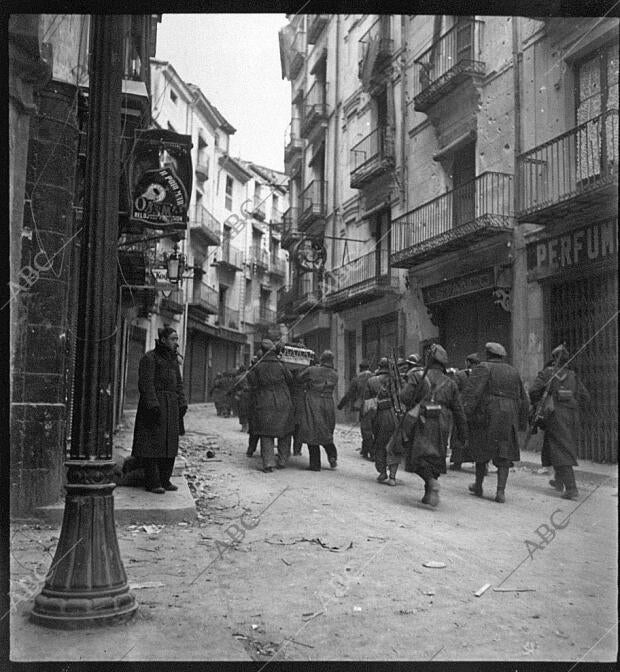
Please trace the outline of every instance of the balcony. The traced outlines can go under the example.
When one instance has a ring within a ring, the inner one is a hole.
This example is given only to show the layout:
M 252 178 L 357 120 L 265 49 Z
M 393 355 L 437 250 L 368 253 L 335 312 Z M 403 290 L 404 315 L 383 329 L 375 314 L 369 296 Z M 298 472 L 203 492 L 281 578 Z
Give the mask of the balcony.
M 362 188 L 381 175 L 391 170 L 395 162 L 392 128 L 386 128 L 377 128 L 364 138 L 351 149 L 351 160 L 350 187 L 355 188 Z
M 325 84 L 317 79 L 310 88 L 304 99 L 300 133 L 301 137 L 307 138 L 319 127 L 327 127 L 327 106 L 325 100 Z
M 263 203 L 260 198 L 255 197 L 254 202 L 254 207 L 252 211 L 252 216 L 259 221 L 264 222 L 266 218 L 266 213 L 264 201 Z
M 610 110 L 519 156 L 518 167 L 520 182 L 517 217 L 520 221 L 544 225 L 555 221 L 583 217 L 587 212 L 600 211 L 607 204 L 617 205 L 618 175 L 618 110 Z
M 193 292 L 189 302 L 188 311 L 195 317 L 202 319 L 209 315 L 218 313 L 219 297 L 219 292 L 214 288 L 202 282 L 194 280 Z
M 295 299 L 295 293 L 294 288 L 285 286 L 283 286 L 277 290 L 277 318 L 278 322 L 283 322 L 294 319 L 296 315 L 293 310 Z
M 222 327 L 237 330 L 239 330 L 240 321 L 239 318 L 239 310 L 232 309 L 227 306 L 220 306 L 217 312 L 216 325 Z
M 259 246 L 253 246 L 250 248 L 248 261 L 256 267 L 265 271 L 269 268 L 269 252 Z
M 159 308 L 160 313 L 166 313 L 172 315 L 184 313 L 184 302 L 183 291 L 180 289 L 175 289 L 170 292 L 169 296 L 161 296 Z
M 304 141 L 299 135 L 299 130 L 300 119 L 294 118 L 287 128 L 285 135 L 284 164 L 284 172 L 290 176 L 297 174 L 301 167 Z
M 285 277 L 286 273 L 286 261 L 282 258 L 271 256 L 270 260 L 269 271 L 271 275 L 278 277 Z
M 451 92 L 461 83 L 469 80 L 476 81 L 485 75 L 486 65 L 481 59 L 484 21 L 473 20 L 461 21 L 440 38 L 414 62 L 417 70 L 417 76 L 414 76 L 414 110 L 422 112 L 426 112 L 444 96 Z
M 314 14 L 312 15 L 308 15 L 307 20 L 307 38 L 308 44 L 315 44 L 329 21 L 330 16 L 326 14 Z
M 383 255 L 374 250 L 344 265 L 327 272 L 327 288 L 325 298 L 325 307 L 334 310 L 340 310 L 371 301 L 386 295 L 398 292 L 399 286 L 399 278 L 389 266 L 387 256 L 387 249 Z
M 292 206 L 287 210 L 285 211 L 283 216 L 282 235 L 281 243 L 284 248 L 288 248 L 299 239 L 298 232 L 298 219 L 299 207 Z
M 277 313 L 275 310 L 271 309 L 266 306 L 261 305 L 258 310 L 257 323 L 262 326 L 274 326 L 277 322 Z
M 244 256 L 243 252 L 233 246 L 226 240 L 224 240 L 220 253 L 214 257 L 213 265 L 226 270 L 237 271 L 243 270 Z
M 207 157 L 204 159 L 199 159 L 195 166 L 195 174 L 198 181 L 201 182 L 208 180 L 209 176 L 209 158 Z
M 303 66 L 305 58 L 306 40 L 306 36 L 305 31 L 299 30 L 296 33 L 291 45 L 291 57 L 289 70 L 291 82 L 297 77 Z
M 299 228 L 305 230 L 316 221 L 325 218 L 326 214 L 326 182 L 323 180 L 313 180 L 302 192 L 300 198 L 300 205 Z
M 486 172 L 474 180 L 434 199 L 396 219 L 392 225 L 392 244 L 390 262 L 393 267 L 408 268 L 447 253 L 459 250 L 465 251 L 473 244 L 480 240 L 499 233 L 512 230 L 514 226 L 513 199 L 513 176 L 502 173 Z
M 359 65 L 358 76 L 361 81 L 365 92 L 373 89 L 376 84 L 380 84 L 385 78 L 383 71 L 385 65 L 390 62 L 393 52 L 393 41 L 390 36 L 390 16 L 385 15 L 376 20 L 359 41 Z
M 219 246 L 221 243 L 221 224 L 203 205 L 195 205 L 194 214 L 190 221 L 190 235 L 201 244 L 205 246 Z

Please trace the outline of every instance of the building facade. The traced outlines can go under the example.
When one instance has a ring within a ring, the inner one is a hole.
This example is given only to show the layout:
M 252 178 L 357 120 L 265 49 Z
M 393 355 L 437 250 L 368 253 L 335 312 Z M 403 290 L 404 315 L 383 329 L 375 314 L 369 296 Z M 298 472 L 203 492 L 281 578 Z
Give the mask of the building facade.
M 617 169 L 618 21 L 614 19 L 535 19 L 500 16 L 294 15 L 280 34 L 282 73 L 292 84 L 291 126 L 285 144 L 285 166 L 290 179 L 291 208 L 285 215 L 284 242 L 291 251 L 291 275 L 277 307 L 293 334 L 317 351 L 329 346 L 335 352 L 342 394 L 360 359 L 420 352 L 434 339 L 446 346 L 452 365 L 461 367 L 468 352 L 483 351 L 485 341 L 501 341 L 528 384 L 562 339 L 574 353 L 589 342 L 573 363 L 592 391 L 603 381 L 580 440 L 580 455 L 603 461 L 617 461 L 617 414 L 614 394 L 617 363 L 615 326 L 617 243 Z M 303 261 L 312 246 L 319 261 L 314 268 Z

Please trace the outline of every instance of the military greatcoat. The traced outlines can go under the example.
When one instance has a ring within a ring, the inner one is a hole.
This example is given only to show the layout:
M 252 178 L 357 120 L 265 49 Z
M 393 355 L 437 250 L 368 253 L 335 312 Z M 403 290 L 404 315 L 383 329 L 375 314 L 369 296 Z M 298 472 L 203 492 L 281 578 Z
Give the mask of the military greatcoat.
M 468 382 L 463 392 L 463 403 L 469 423 L 470 433 L 470 450 L 476 462 L 484 462 L 497 458 L 502 458 L 517 462 L 520 458 L 518 432 L 526 430 L 528 403 L 526 395 L 519 373 L 513 366 L 500 360 L 488 360 L 473 367 Z
M 553 399 L 554 411 L 546 421 L 541 456 L 542 466 L 577 466 L 577 439 L 580 422 L 580 412 L 589 401 L 590 397 L 589 393 L 573 371 L 568 369 L 562 369 L 550 383 L 550 395 Z M 538 403 L 543 396 L 545 387 L 552 377 L 555 368 L 550 366 L 544 368 L 538 375 L 530 391 L 530 400 L 534 403 Z
M 308 367 L 299 373 L 299 382 L 304 385 L 305 395 L 303 400 L 298 439 L 302 443 L 310 445 L 329 445 L 333 443 L 333 434 L 335 427 L 335 412 L 334 393 L 338 380 L 337 372 L 331 366 L 320 365 Z

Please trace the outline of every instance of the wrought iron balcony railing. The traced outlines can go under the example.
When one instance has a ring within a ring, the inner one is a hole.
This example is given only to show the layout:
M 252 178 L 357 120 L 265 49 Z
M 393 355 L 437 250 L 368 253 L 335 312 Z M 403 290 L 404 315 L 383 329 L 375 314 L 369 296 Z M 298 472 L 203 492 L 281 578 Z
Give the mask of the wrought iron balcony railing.
M 291 80 L 295 79 L 301 70 L 305 59 L 306 41 L 306 33 L 302 30 L 298 30 L 293 39 L 291 47 L 291 55 L 290 70 Z
M 220 306 L 218 310 L 216 323 L 218 326 L 232 329 L 239 330 L 240 321 L 239 320 L 239 310 L 232 309 L 227 306 L 224 307 Z
M 613 200 L 617 192 L 618 172 L 618 109 L 610 110 L 543 144 L 518 156 L 518 168 L 520 180 L 517 217 L 522 221 L 543 224 L 556 219 L 559 214 L 577 216 L 586 208 L 599 208 L 604 205 L 606 194 Z
M 485 172 L 474 180 L 446 193 L 399 217 L 392 224 L 391 254 L 390 261 L 393 266 L 406 268 L 453 250 L 463 249 L 480 239 L 514 228 L 513 199 L 513 176 L 505 173 Z
M 303 111 L 300 133 L 302 137 L 308 137 L 314 128 L 319 124 L 327 121 L 327 111 L 325 83 L 320 80 L 316 80 L 312 85 L 304 98 Z
M 299 133 L 299 129 L 301 120 L 298 118 L 294 118 L 286 129 L 285 136 L 284 163 L 286 173 L 290 175 L 296 173 L 301 165 L 301 156 L 303 152 L 303 144 L 304 142 Z
M 389 126 L 385 128 L 377 128 L 364 138 L 351 149 L 351 170 L 350 183 L 352 188 L 360 188 L 382 174 L 390 170 L 394 165 L 394 144 L 392 130 Z
M 329 20 L 330 16 L 326 14 L 315 14 L 307 16 L 307 40 L 309 44 L 315 44 L 327 24 Z
M 299 208 L 295 206 L 292 206 L 284 212 L 283 217 L 282 235 L 281 242 L 283 247 L 287 248 L 297 239 L 298 225 L 298 218 Z
M 374 250 L 346 264 L 326 272 L 325 277 L 326 294 L 325 299 L 325 305 L 329 308 L 341 308 L 354 303 L 365 302 L 399 289 L 399 278 L 390 266 L 387 248 L 384 252 Z
M 271 274 L 277 276 L 284 277 L 286 273 L 286 263 L 284 259 L 278 257 L 274 257 L 273 254 L 270 259 L 269 270 Z
M 469 19 L 460 21 L 435 42 L 419 57 L 414 62 L 418 73 L 414 78 L 414 107 L 416 111 L 426 112 L 429 108 L 463 81 L 474 76 L 484 76 L 486 67 L 482 57 L 483 31 L 484 21 Z
M 219 255 L 218 253 L 214 258 L 214 265 L 222 266 L 234 270 L 243 270 L 244 256 L 243 252 L 239 249 L 231 245 L 227 239 L 225 238 L 222 243 L 222 248 Z
M 204 244 L 208 246 L 217 246 L 221 244 L 221 234 L 222 224 L 203 206 L 199 204 L 195 206 L 194 215 L 190 222 L 190 234 L 196 236 Z
M 193 284 L 193 291 L 189 306 L 190 306 L 190 309 L 195 309 L 206 314 L 218 314 L 219 294 L 217 290 L 203 282 L 195 280 Z
M 251 246 L 249 253 L 249 260 L 251 263 L 264 269 L 267 269 L 269 265 L 269 252 L 259 246 Z
M 269 308 L 267 306 L 261 305 L 259 308 L 258 315 L 259 323 L 264 324 L 273 325 L 277 323 L 277 311 Z
M 326 216 L 326 182 L 323 180 L 312 180 L 300 195 L 300 216 L 299 225 L 305 227 L 317 220 Z
M 266 217 L 265 203 L 258 197 L 254 197 L 254 205 L 253 209 L 252 214 L 255 218 L 261 221 L 265 221 Z
M 390 32 L 390 15 L 383 15 L 377 19 L 359 41 L 358 45 L 359 53 L 359 70 L 358 74 L 359 78 L 364 84 L 367 89 L 378 71 L 385 63 L 389 61 L 393 53 L 393 43 Z
M 209 157 L 205 157 L 204 159 L 199 159 L 195 166 L 195 172 L 197 179 L 201 182 L 208 180 L 209 176 Z

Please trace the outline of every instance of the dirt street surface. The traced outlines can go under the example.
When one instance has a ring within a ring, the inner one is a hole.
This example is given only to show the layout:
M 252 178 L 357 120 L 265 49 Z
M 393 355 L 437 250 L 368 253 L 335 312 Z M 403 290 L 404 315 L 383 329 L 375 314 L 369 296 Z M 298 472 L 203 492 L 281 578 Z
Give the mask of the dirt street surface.
M 471 468 L 441 477 L 441 504 L 434 510 L 420 503 L 424 485 L 416 475 L 400 471 L 396 488 L 377 483 L 374 465 L 359 456 L 359 429 L 338 425 L 335 440 L 339 453 L 338 469 L 330 470 L 323 452 L 321 473 L 307 471 L 307 448 L 284 469 L 263 474 L 260 457 L 246 458 L 247 439 L 235 418 L 216 418 L 212 404 L 190 406 L 181 451 L 189 463 L 185 474 L 197 499 L 198 519 L 154 528 L 124 525 L 117 528 L 122 558 L 140 608 L 130 624 L 76 632 L 51 631 L 28 622 L 32 599 L 19 602 L 11 615 L 11 660 L 246 660 L 265 661 L 368 660 L 423 660 L 615 661 L 617 653 L 617 488 L 614 483 L 577 478 L 582 497 L 576 502 L 562 500 L 548 484 L 549 476 L 519 466 L 510 473 L 504 506 L 493 501 L 496 474 L 485 479 L 485 499 L 470 496 Z M 48 570 L 60 530 L 35 524 L 12 525 L 12 584 Z M 205 455 L 215 436 L 218 445 L 214 459 Z M 116 441 L 130 442 L 131 425 Z M 487 584 L 492 584 L 479 598 L 473 594 Z M 424 567 L 427 562 L 445 563 L 445 567 Z

